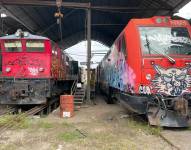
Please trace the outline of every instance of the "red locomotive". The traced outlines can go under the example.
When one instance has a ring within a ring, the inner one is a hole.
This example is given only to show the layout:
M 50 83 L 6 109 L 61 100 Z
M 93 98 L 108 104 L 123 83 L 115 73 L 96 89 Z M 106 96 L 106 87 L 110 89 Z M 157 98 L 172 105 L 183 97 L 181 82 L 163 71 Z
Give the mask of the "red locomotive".
M 139 114 L 145 114 L 148 118 L 150 124 L 155 125 L 175 127 L 184 127 L 189 126 L 189 122 L 191 101 L 191 33 L 190 24 L 185 20 L 173 20 L 169 17 L 159 16 L 145 19 L 132 19 L 121 33 L 112 46 L 110 50 L 99 65 L 97 70 L 98 82 L 101 88 L 108 96 L 108 103 L 112 103 L 112 97 L 117 97 L 126 108 Z
M 53 42 L 49 39 L 45 37 L 30 34 L 30 33 L 19 30 L 14 34 L 2 37 L 0 37 L 1 48 L 0 57 L 0 104 L 45 104 L 51 97 L 56 96 L 64 92 L 68 92 L 72 83 L 78 72 L 70 69 L 76 67 L 71 67 L 71 64 L 75 66 L 79 63 L 71 60 L 69 56 L 62 52 L 58 45 Z

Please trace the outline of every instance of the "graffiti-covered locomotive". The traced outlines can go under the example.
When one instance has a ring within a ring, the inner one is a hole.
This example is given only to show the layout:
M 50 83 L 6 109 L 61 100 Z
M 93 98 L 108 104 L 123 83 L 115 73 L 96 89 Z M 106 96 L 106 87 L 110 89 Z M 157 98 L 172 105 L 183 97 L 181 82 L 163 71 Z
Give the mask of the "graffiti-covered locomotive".
M 0 37 L 1 48 L 0 57 L 0 104 L 15 104 L 20 105 L 27 104 L 46 104 L 51 98 L 63 93 L 64 92 L 69 92 L 71 85 L 73 81 L 77 76 L 78 72 L 73 69 L 78 63 L 75 62 L 60 49 L 57 44 L 56 44 L 49 39 L 45 37 L 30 34 L 30 33 L 19 30 L 14 34 Z
M 173 20 L 169 17 L 161 16 L 154 16 L 156 17 L 141 19 L 132 19 L 118 37 L 107 54 L 99 65 L 97 70 L 99 87 L 108 95 L 108 102 L 111 103 L 114 96 L 118 98 L 124 106 L 130 110 L 139 114 L 145 114 L 148 118 L 150 125 L 157 125 L 175 127 L 184 127 L 189 126 L 189 122 L 191 102 L 191 33 L 190 24 L 185 20 Z

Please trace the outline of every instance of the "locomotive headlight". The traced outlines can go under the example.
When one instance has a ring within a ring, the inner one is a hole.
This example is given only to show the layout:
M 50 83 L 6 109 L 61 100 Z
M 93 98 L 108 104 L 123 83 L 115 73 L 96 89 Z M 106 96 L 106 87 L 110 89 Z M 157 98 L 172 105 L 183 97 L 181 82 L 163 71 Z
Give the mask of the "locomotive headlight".
M 151 74 L 146 74 L 146 78 L 147 80 L 151 80 Z
M 9 68 L 8 66 L 5 70 L 6 72 L 10 72 L 11 70 L 10 66 Z
M 155 22 L 156 20 L 156 23 L 162 23 L 162 18 L 156 18 Z
M 42 72 L 46 69 L 43 68 L 39 68 L 39 72 Z

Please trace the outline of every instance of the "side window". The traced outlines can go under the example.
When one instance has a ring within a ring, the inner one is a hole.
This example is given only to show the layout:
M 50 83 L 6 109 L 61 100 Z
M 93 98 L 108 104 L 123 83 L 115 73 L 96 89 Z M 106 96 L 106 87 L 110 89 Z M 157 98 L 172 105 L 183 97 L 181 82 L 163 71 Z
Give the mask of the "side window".
M 126 45 L 125 37 L 123 36 L 122 35 L 121 42 L 121 51 L 124 55 L 126 59 L 127 58 L 127 54 Z
M 64 56 L 67 57 L 65 59 L 67 67 L 68 65 L 69 67 L 69 57 L 68 56 Z
M 52 41 L 52 55 L 55 56 L 57 55 L 56 46 Z
M 59 58 L 60 52 L 59 53 L 59 49 L 60 48 L 56 47 L 56 54 L 57 58 Z

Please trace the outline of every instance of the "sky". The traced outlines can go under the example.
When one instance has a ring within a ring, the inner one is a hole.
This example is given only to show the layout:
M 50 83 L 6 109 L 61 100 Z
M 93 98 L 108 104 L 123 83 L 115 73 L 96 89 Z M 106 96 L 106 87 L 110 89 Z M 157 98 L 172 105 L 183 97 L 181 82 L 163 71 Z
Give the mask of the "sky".
M 184 7 L 179 10 L 179 12 L 174 14 L 175 15 L 177 15 L 186 19 L 191 19 L 191 0 L 189 3 L 184 6 Z
M 87 46 L 87 42 L 85 41 L 83 41 L 65 50 L 73 59 L 78 61 L 81 62 L 86 62 Z M 96 51 L 98 53 L 105 53 L 103 54 L 93 54 L 92 58 L 91 61 L 95 62 L 93 63 L 100 62 L 103 58 L 105 54 L 106 54 L 109 49 L 109 47 L 107 47 L 104 45 L 96 41 L 92 41 L 92 52 L 94 53 Z M 187 4 L 178 11 L 178 13 L 173 14 L 176 15 L 177 15 L 186 19 L 191 19 L 191 2 L 190 2 Z M 96 68 L 97 64 L 93 64 L 92 66 L 91 64 L 91 68 Z M 83 67 L 87 67 L 85 66 L 83 65 Z
M 69 54 L 73 59 L 78 61 L 81 62 L 88 62 L 86 61 L 87 57 L 86 59 L 87 53 L 87 41 L 83 41 L 65 50 L 65 52 Z M 110 48 L 96 41 L 92 41 L 91 44 L 92 52 L 92 56 L 91 60 L 93 63 L 97 63 L 101 61 L 109 49 Z M 96 68 L 98 64 L 93 64 L 92 63 L 91 68 Z M 82 65 L 85 67 L 87 66 Z M 81 64 L 80 66 L 82 66 Z

